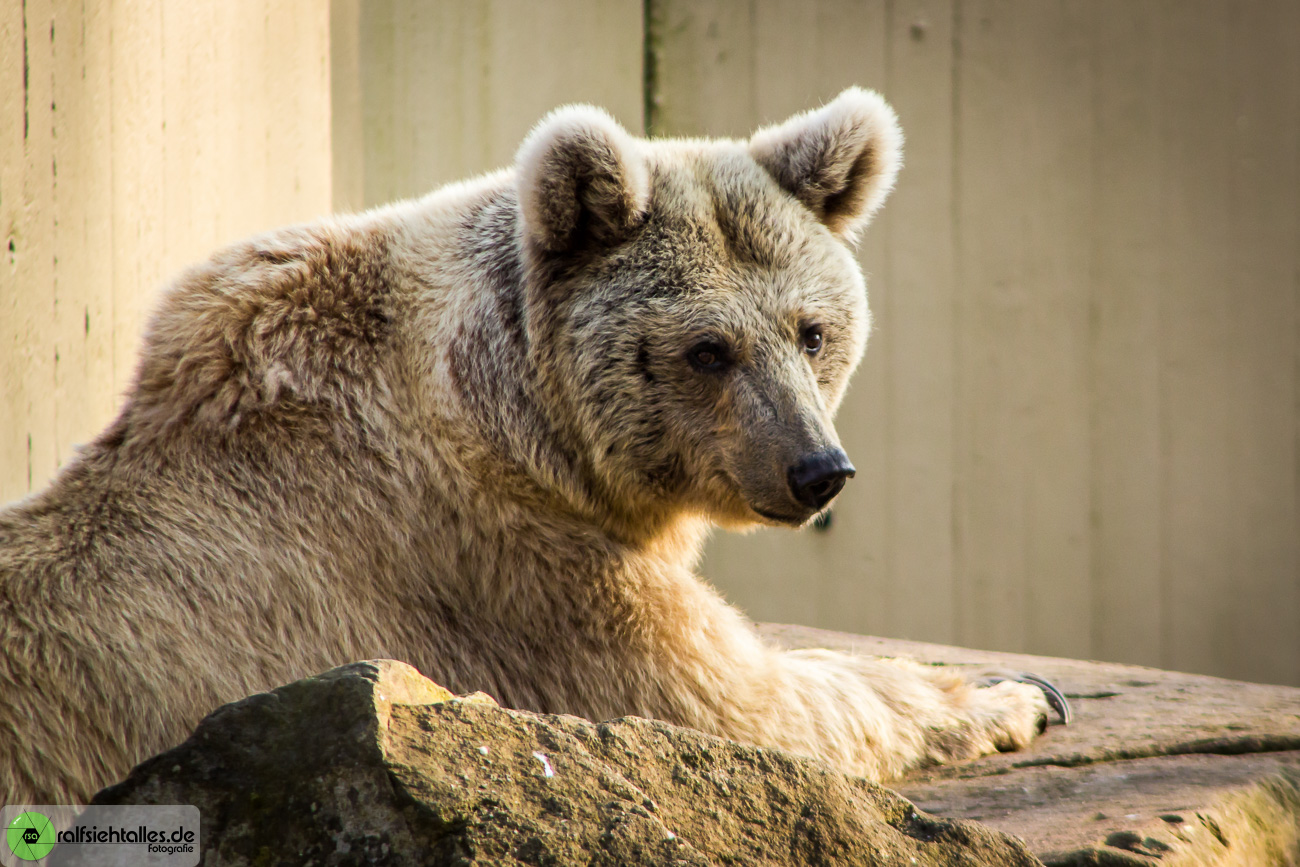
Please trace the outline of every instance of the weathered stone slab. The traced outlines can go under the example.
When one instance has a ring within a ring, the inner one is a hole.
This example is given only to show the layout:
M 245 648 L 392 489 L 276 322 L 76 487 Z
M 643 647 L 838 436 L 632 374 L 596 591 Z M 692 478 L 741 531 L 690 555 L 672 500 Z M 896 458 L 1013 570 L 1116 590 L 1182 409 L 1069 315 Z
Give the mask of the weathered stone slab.
M 828 647 L 943 664 L 1031 671 L 1048 677 L 1067 693 L 1076 715 L 1069 727 L 1053 726 L 1026 751 L 992 756 L 962 766 L 929 769 L 895 785 L 920 808 L 944 817 L 974 819 L 1020 837 L 1049 865 L 1294 864 L 1300 861 L 1300 689 L 1245 683 L 1131 666 L 969 650 L 914 642 L 853 636 L 802 627 L 766 625 L 761 628 L 770 639 L 789 647 Z
M 1020 841 L 973 822 L 930 818 L 894 792 L 781 752 L 744 746 L 653 721 L 632 718 L 597 724 L 568 716 L 546 716 L 500 709 L 487 697 L 457 700 L 401 662 L 357 663 L 225 706 L 204 720 L 187 742 L 138 766 L 126 781 L 99 793 L 94 803 L 188 803 L 201 810 L 203 863 L 208 866 L 281 864 L 388 865 L 550 864 L 555 865 L 886 865 L 1030 865 L 1038 863 Z
M 359 663 L 227 706 L 207 718 L 187 743 L 140 766 L 125 783 L 100 793 L 98 803 L 193 803 L 203 812 L 205 864 L 299 863 L 376 864 L 570 863 L 649 864 L 1030 864 L 1035 854 L 1049 865 L 1268 865 L 1300 862 L 1300 689 L 1249 684 L 1138 667 L 996 653 L 768 625 L 768 638 L 790 647 L 829 647 L 972 668 L 1032 671 L 1054 680 L 1072 700 L 1075 724 L 1053 727 L 1027 750 L 919 772 L 895 785 L 905 798 L 813 762 L 635 718 L 604 723 L 500 710 L 486 697 L 457 699 L 400 663 Z M 1026 849 L 997 831 L 1024 838 Z

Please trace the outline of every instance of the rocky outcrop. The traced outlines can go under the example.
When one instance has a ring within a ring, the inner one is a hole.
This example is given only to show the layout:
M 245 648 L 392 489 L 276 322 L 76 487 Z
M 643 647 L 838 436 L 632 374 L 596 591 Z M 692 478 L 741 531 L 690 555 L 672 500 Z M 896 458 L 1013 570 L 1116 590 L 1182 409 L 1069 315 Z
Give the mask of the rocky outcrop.
M 762 627 L 771 641 L 790 647 L 827 647 L 985 670 L 1027 670 L 1046 676 L 1064 689 L 1076 713 L 1072 726 L 1053 726 L 1027 750 L 918 773 L 895 784 L 900 795 L 809 761 L 635 718 L 602 723 L 501 710 L 487 696 L 454 697 L 403 664 L 385 661 L 355 664 L 226 706 L 205 720 L 187 743 L 138 767 L 126 781 L 99 794 L 100 803 L 189 803 L 201 808 L 206 865 L 614 864 L 1030 864 L 1141 867 L 1160 865 L 1292 865 L 1300 863 L 1300 689 L 1244 683 L 1129 666 L 1004 654 L 771 625 Z
M 1104 865 L 1111 867 L 1154 867 L 1158 865 L 1294 865 L 1300 862 L 1300 689 L 1247 683 L 1132 666 L 977 651 L 913 642 L 862 637 L 800 627 L 768 625 L 761 627 L 770 640 L 787 647 L 828 647 L 868 654 L 911 657 L 935 664 L 1034 671 L 1064 690 L 1075 712 L 1069 727 L 1053 726 L 1025 751 L 992 756 L 962 766 L 934 768 L 894 784 L 920 808 L 940 816 L 973 819 L 1018 836 L 1049 866 Z
M 932 818 L 889 790 L 783 753 L 735 744 L 665 724 L 633 718 L 598 724 L 567 716 L 546 716 L 501 709 L 486 696 L 454 697 L 400 662 L 357 663 L 225 706 L 204 720 L 186 743 L 139 766 L 125 782 L 100 792 L 95 803 L 187 803 L 201 810 L 204 864 L 217 865 L 703 865 L 746 864 L 797 865 L 1028 865 L 1038 863 L 1020 841 L 971 821 Z

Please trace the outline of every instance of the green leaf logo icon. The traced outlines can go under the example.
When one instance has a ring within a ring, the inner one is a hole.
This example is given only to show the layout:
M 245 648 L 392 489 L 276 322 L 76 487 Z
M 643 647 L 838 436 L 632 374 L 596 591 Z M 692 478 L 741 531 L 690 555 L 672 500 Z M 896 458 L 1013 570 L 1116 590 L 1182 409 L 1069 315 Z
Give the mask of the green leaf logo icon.
M 50 853 L 56 842 L 56 832 L 50 820 L 41 813 L 30 811 L 19 814 L 9 825 L 6 832 L 7 844 L 15 856 L 22 860 L 33 861 L 43 858 Z

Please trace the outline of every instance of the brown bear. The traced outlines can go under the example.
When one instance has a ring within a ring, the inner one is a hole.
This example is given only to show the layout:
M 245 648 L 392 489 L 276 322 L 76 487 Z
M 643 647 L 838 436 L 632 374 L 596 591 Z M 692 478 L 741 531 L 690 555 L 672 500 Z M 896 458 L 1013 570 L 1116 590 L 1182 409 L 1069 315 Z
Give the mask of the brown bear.
M 889 192 L 900 164 L 902 138 L 893 112 L 877 94 L 852 88 L 827 105 L 739 141 L 635 139 L 596 108 L 564 107 L 543 120 L 522 146 L 515 167 L 385 208 L 272 232 L 232 246 L 177 278 L 160 300 L 122 414 L 45 489 L 0 515 L 0 801 L 83 802 L 145 757 L 177 743 L 215 706 L 355 659 L 396 657 L 457 692 L 486 691 L 507 706 L 600 719 L 635 714 L 830 760 L 841 768 L 880 780 L 916 766 L 1023 746 L 1036 735 L 1049 708 L 1043 688 L 1010 680 L 979 689 L 944 669 L 821 651 L 784 652 L 764 644 L 748 621 L 691 572 L 711 524 L 802 526 L 825 508 L 853 472 L 831 421 L 870 326 L 864 281 L 850 247 Z

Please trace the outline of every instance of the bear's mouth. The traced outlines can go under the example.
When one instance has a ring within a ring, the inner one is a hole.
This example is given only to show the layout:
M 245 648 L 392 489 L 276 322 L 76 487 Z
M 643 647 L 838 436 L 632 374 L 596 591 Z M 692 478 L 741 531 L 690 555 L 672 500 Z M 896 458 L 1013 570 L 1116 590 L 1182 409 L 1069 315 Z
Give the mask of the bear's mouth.
M 751 511 L 763 518 L 780 524 L 792 526 L 800 526 L 812 517 L 812 513 L 806 513 L 798 515 L 791 515 L 779 513 L 758 507 L 752 504 L 747 504 Z
M 792 506 L 797 511 L 791 512 L 755 504 L 752 499 L 744 494 L 745 489 L 727 469 L 721 469 L 719 474 L 732 490 L 733 501 L 761 519 L 772 524 L 796 528 L 802 526 L 814 516 L 815 512 L 806 510 L 801 504 L 791 501 L 785 505 Z

